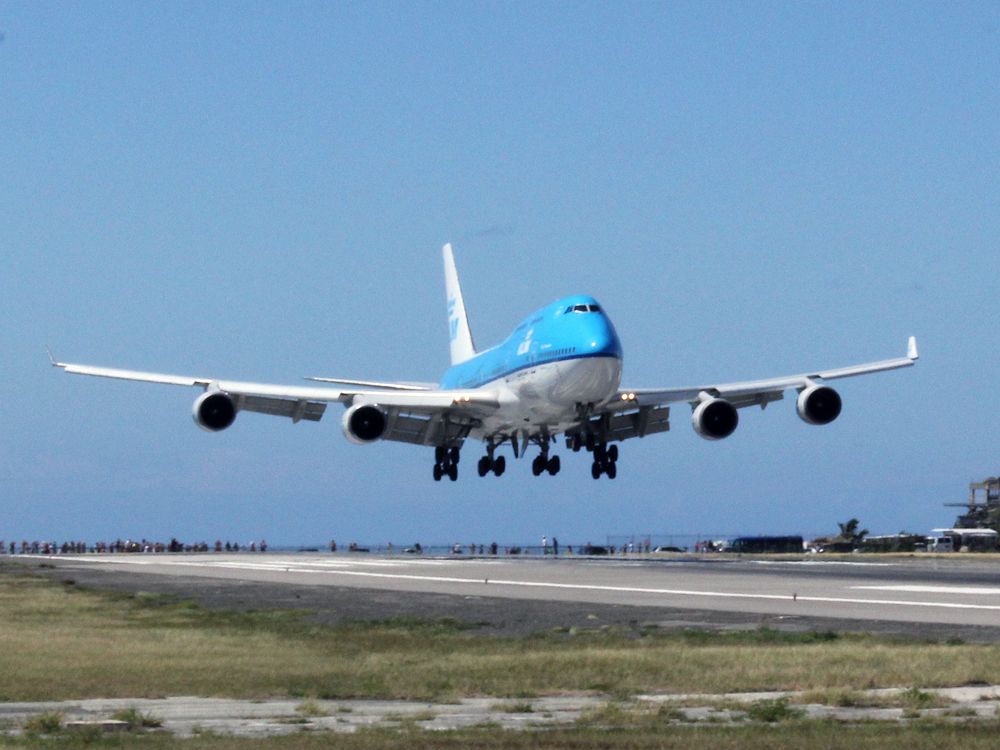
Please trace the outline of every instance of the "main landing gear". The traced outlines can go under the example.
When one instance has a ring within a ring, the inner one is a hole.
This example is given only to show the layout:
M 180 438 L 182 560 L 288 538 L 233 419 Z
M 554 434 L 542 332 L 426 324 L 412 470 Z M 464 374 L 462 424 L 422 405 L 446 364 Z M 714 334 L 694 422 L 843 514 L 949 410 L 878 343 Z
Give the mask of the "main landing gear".
M 435 464 L 433 470 L 433 476 L 435 481 L 440 481 L 443 476 L 447 476 L 452 481 L 456 481 L 458 476 L 458 465 L 460 458 L 459 448 L 439 446 L 435 448 Z
M 559 472 L 561 465 L 559 456 L 548 457 L 546 453 L 541 453 L 532 461 L 532 472 L 534 476 L 538 476 L 547 471 L 550 475 L 554 475 Z
M 492 442 L 487 445 L 487 455 L 481 457 L 478 463 L 478 473 L 481 478 L 492 471 L 495 476 L 499 477 L 504 473 L 506 461 L 504 456 L 494 457 L 495 446 Z
M 591 474 L 594 480 L 599 479 L 602 473 L 607 475 L 609 479 L 614 479 L 617 475 L 617 471 L 616 464 L 618 456 L 618 449 L 617 445 L 613 445 L 608 448 L 604 442 L 594 445 L 593 452 L 594 460 L 591 467 Z
M 600 441 L 592 434 L 588 434 L 584 437 L 578 433 L 568 439 L 567 444 L 575 453 L 584 448 L 593 454 L 593 461 L 591 467 L 591 476 L 596 480 L 603 474 L 607 475 L 609 479 L 614 479 L 617 475 L 618 445 L 607 446 L 605 441 Z

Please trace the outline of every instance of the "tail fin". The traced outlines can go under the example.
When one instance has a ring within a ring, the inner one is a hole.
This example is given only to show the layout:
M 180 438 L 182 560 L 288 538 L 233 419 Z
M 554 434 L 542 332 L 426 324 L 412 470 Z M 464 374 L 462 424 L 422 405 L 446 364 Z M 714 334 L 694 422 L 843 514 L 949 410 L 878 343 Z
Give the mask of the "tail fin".
M 447 300 L 451 363 L 458 364 L 475 356 L 476 352 L 469 324 L 453 255 L 451 243 L 443 245 L 443 254 Z

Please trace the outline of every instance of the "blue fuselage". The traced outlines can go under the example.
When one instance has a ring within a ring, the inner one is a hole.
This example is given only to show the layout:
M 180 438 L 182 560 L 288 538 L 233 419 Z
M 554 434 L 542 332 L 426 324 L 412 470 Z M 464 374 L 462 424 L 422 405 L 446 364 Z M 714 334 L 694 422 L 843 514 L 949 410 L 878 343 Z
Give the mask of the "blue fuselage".
M 442 389 L 475 389 L 540 366 L 572 360 L 610 359 L 619 364 L 622 358 L 622 347 L 612 323 L 595 299 L 588 296 L 570 296 L 556 301 L 534 313 L 523 321 L 504 342 L 448 369 L 445 373 L 440 384 Z

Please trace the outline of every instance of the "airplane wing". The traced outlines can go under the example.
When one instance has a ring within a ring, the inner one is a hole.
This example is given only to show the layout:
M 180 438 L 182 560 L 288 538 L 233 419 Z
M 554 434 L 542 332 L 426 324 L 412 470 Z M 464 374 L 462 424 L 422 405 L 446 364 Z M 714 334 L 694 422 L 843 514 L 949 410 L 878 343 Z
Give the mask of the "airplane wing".
M 785 391 L 793 389 L 801 392 L 832 380 L 880 372 L 912 366 L 919 357 L 915 337 L 910 337 L 904 357 L 839 368 L 759 380 L 717 384 L 708 384 L 677 388 L 651 389 L 621 389 L 592 419 L 602 421 L 602 430 L 609 440 L 622 440 L 669 430 L 669 408 L 671 404 L 686 402 L 694 409 L 709 401 L 721 399 L 737 409 L 753 406 L 764 408 L 771 402 L 783 399 Z M 838 414 L 840 397 L 836 397 Z
M 478 421 L 499 408 L 496 394 L 482 391 L 443 390 L 412 384 L 374 383 L 370 381 L 327 381 L 345 385 L 352 383 L 363 384 L 368 387 L 328 387 L 280 385 L 138 371 L 52 361 L 52 365 L 68 373 L 141 382 L 202 388 L 206 393 L 195 402 L 195 419 L 201 427 L 214 431 L 228 427 L 239 411 L 246 411 L 291 418 L 295 423 L 301 420 L 320 421 L 329 403 L 339 402 L 348 407 L 375 406 L 385 416 L 385 431 L 380 438 L 429 445 L 461 442 Z M 231 419 L 220 426 L 210 426 L 198 412 L 204 398 L 218 393 L 232 408 Z

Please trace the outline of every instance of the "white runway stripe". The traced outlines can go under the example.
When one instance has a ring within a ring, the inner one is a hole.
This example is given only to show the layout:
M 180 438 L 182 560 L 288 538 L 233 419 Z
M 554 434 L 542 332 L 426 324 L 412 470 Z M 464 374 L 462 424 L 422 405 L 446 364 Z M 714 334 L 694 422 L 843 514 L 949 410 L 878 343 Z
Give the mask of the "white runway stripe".
M 936 601 L 923 601 L 799 595 L 791 593 L 772 594 L 716 591 L 565 583 L 540 581 L 523 581 L 502 579 L 423 575 L 338 569 L 333 567 L 305 566 L 298 561 L 285 564 L 278 560 L 244 562 L 220 560 L 201 561 L 164 558 L 128 559 L 109 558 L 95 559 L 85 557 L 68 558 L 91 563 L 110 563 L 130 565 L 172 565 L 182 567 L 213 567 L 276 572 L 293 572 L 317 575 L 388 579 L 439 583 L 498 586 L 576 591 L 587 591 L 738 600 L 814 602 L 819 603 L 896 606 L 902 607 L 992 611 L 1000 612 L 1000 605 Z M 948 589 L 948 593 L 956 593 L 955 589 Z
M 869 585 L 865 586 L 854 586 L 853 589 L 864 590 L 873 590 L 916 593 L 953 594 L 960 595 L 1000 595 L 1000 588 L 932 586 L 928 585 Z

